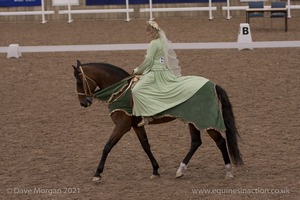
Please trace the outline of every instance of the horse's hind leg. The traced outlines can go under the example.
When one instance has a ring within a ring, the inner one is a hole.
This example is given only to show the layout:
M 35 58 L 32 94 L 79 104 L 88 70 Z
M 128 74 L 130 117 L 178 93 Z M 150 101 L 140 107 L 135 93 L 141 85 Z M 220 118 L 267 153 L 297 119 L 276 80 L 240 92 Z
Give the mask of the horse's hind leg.
M 183 176 L 184 175 L 184 171 L 187 169 L 187 165 L 190 160 L 196 151 L 201 145 L 202 143 L 200 133 L 200 131 L 196 129 L 194 125 L 190 124 L 189 125 L 190 132 L 191 138 L 191 146 L 189 151 L 181 163 L 176 173 L 176 178 L 179 178 Z
M 226 175 L 225 178 L 233 178 L 233 175 L 231 171 L 231 164 L 229 156 L 227 149 L 226 141 L 218 131 L 213 130 L 209 130 L 207 131 L 211 138 L 213 139 L 220 150 L 222 154 L 225 166 L 226 171 Z
M 158 172 L 159 166 L 151 151 L 150 145 L 148 141 L 147 135 L 145 131 L 144 127 L 133 127 L 142 146 L 144 150 L 151 162 L 153 169 L 153 173 L 151 177 L 151 178 L 155 178 L 160 176 L 160 174 Z

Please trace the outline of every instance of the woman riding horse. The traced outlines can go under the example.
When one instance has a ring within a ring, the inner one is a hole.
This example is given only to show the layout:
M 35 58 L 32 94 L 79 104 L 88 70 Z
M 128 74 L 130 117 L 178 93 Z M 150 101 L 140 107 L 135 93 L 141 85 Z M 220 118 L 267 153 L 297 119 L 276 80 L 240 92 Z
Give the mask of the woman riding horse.
M 133 105 L 133 115 L 138 116 L 143 116 L 142 120 L 138 125 L 139 127 L 146 125 L 153 120 L 153 116 L 177 105 L 187 100 L 197 92 L 208 80 L 202 77 L 190 76 L 181 76 L 181 70 L 176 54 L 172 48 L 171 43 L 167 38 L 164 32 L 155 21 L 147 21 L 145 27 L 146 33 L 151 41 L 146 54 L 145 59 L 141 65 L 133 70 L 133 75 L 142 75 L 139 80 L 132 89 Z
M 102 156 L 92 181 L 99 181 L 101 177 L 107 157 L 112 149 L 119 141 L 123 135 L 133 128 L 144 150 L 151 162 L 153 170 L 152 177 L 159 177 L 159 166 L 154 156 L 153 156 L 144 126 L 152 120 L 155 124 L 164 123 L 179 118 L 188 123 L 189 131 L 190 129 L 191 144 L 190 148 L 180 165 L 176 173 L 176 177 L 182 177 L 190 160 L 196 151 L 202 145 L 200 130 L 206 130 L 209 136 L 214 140 L 222 155 L 226 171 L 226 177 L 232 178 L 231 167 L 231 159 L 234 164 L 239 165 L 243 165 L 243 160 L 240 153 L 237 140 L 239 135 L 235 123 L 235 119 L 230 101 L 226 92 L 223 88 L 202 77 L 190 76 L 181 76 L 180 69 L 176 55 L 164 33 L 155 22 L 149 20 L 146 24 L 147 35 L 151 36 L 152 41 L 150 43 L 145 60 L 138 68 L 134 69 L 133 75 L 142 75 L 140 79 L 132 89 L 134 104 L 131 110 L 130 101 L 130 95 L 122 95 L 117 98 L 113 98 L 115 94 L 120 94 L 120 89 L 124 89 L 123 84 L 133 77 L 121 68 L 105 63 L 91 63 L 81 64 L 78 60 L 77 67 L 73 66 L 79 100 L 81 106 L 87 107 L 91 105 L 94 97 L 103 100 L 103 95 L 109 103 L 110 116 L 115 125 L 111 135 L 104 147 Z M 221 132 L 226 132 L 226 140 L 222 137 Z M 111 93 L 111 88 L 116 89 L 117 84 L 118 91 Z M 129 109 L 124 109 L 124 103 L 126 107 Z M 127 88 L 125 91 L 130 92 Z M 143 116 L 144 120 L 140 117 Z

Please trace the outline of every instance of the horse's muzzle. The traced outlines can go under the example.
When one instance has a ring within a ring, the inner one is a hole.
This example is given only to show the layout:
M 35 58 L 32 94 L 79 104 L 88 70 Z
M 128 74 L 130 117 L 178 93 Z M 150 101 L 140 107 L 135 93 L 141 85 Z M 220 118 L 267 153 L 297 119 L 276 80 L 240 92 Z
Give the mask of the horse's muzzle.
M 81 106 L 86 108 L 87 107 L 88 107 L 92 105 L 92 98 L 88 97 L 84 99 L 86 100 L 82 102 L 80 102 L 80 104 Z

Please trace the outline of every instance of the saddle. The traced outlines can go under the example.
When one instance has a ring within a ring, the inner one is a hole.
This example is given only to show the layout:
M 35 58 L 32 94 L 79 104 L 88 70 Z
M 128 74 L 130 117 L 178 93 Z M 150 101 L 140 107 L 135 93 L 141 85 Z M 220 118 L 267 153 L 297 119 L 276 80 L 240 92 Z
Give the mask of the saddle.
M 128 91 L 126 90 L 131 90 L 140 79 L 141 77 L 141 75 L 133 75 L 135 76 L 130 76 L 130 77 L 127 82 L 128 83 L 124 85 L 124 87 L 117 92 L 112 94 L 112 95 L 109 101 L 107 102 L 110 103 L 116 101 L 125 93 Z M 133 106 L 132 94 L 131 97 L 131 105 Z
M 99 100 L 102 101 L 109 103 L 108 108 L 109 106 L 110 113 L 111 115 L 114 111 L 121 110 L 126 111 L 127 115 L 132 115 L 132 111 L 133 103 L 131 90 L 138 81 L 140 80 L 141 76 L 130 76 L 126 78 L 117 83 L 102 90 L 97 91 L 94 93 L 94 97 Z

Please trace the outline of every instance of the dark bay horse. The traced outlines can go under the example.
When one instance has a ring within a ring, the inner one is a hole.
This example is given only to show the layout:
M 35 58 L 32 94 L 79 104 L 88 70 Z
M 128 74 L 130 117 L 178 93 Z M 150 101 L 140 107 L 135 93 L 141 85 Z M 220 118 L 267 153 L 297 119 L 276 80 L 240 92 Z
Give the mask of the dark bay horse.
M 81 106 L 86 107 L 90 106 L 92 103 L 94 95 L 96 89 L 102 90 L 120 81 L 129 76 L 129 73 L 118 67 L 105 63 L 92 63 L 82 64 L 77 60 L 77 66 L 73 66 L 74 70 L 74 75 L 76 79 L 76 85 L 79 101 Z M 213 129 L 208 129 L 207 131 L 210 136 L 215 142 L 217 146 L 220 150 L 224 161 L 226 173 L 225 178 L 233 178 L 233 175 L 231 171 L 231 159 L 234 165 L 242 165 L 243 162 L 237 141 L 239 135 L 235 124 L 235 120 L 230 101 L 224 89 L 217 85 L 216 86 L 216 90 L 222 109 L 222 113 L 226 129 L 226 140 L 222 137 L 221 133 Z M 112 112 L 111 116 L 110 116 L 115 125 L 112 133 L 103 150 L 102 156 L 92 181 L 99 181 L 104 168 L 105 162 L 109 153 L 122 137 L 126 133 L 132 128 L 133 128 L 144 150 L 151 162 L 153 169 L 152 178 L 161 176 L 158 171 L 159 166 L 151 151 L 150 147 L 144 127 L 138 127 L 137 125 L 140 121 L 142 117 L 131 116 L 122 111 Z M 189 128 L 191 139 L 191 144 L 190 149 L 182 161 L 176 173 L 176 178 L 183 176 L 189 162 L 195 152 L 202 143 L 201 139 L 200 132 L 193 124 L 189 124 Z M 175 119 L 171 117 L 165 117 L 153 120 L 150 124 L 156 124 L 168 122 Z

